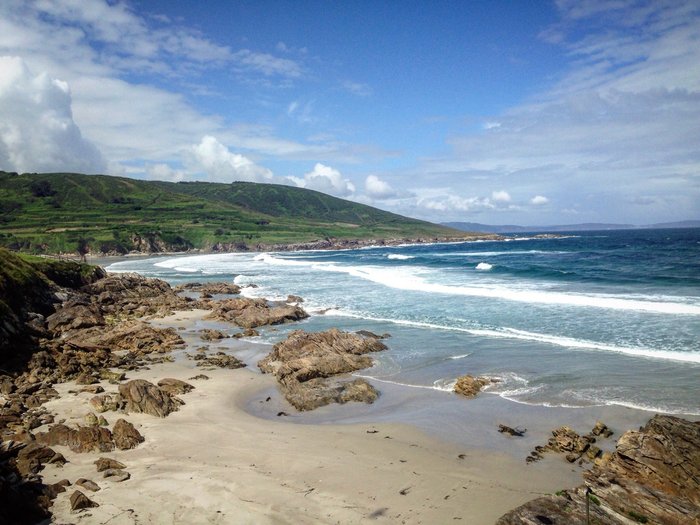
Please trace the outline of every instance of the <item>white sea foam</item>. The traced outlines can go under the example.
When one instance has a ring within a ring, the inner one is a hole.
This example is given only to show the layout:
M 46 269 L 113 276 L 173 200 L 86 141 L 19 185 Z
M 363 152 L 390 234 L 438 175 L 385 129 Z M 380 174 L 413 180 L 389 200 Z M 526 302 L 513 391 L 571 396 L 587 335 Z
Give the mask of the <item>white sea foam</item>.
M 415 258 L 414 256 L 410 256 L 401 254 L 396 254 L 392 253 L 386 255 L 386 258 L 390 260 L 407 260 Z
M 459 360 L 470 356 L 472 354 L 470 353 L 466 353 L 468 354 L 463 354 L 454 356 L 450 356 L 449 359 L 454 360 Z
M 485 262 L 479 262 L 475 268 L 477 270 L 484 271 L 488 271 L 492 269 L 493 265 L 490 264 Z
M 666 314 L 700 315 L 700 305 L 669 300 L 665 301 L 649 300 L 605 294 L 589 294 L 583 293 L 550 291 L 532 288 L 516 288 L 515 286 L 492 283 L 488 286 L 466 285 L 450 285 L 428 281 L 422 276 L 429 272 L 424 268 L 390 268 L 370 266 L 342 266 L 331 263 L 313 265 L 314 269 L 346 274 L 396 289 L 450 295 L 480 297 L 538 304 L 607 309 L 629 311 L 639 311 Z M 299 261 L 294 261 L 295 265 L 309 264 Z M 283 264 L 291 262 L 286 260 Z
M 514 339 L 545 343 L 561 347 L 597 351 L 607 351 L 637 357 L 700 364 L 700 352 L 694 351 L 687 351 L 658 350 L 639 347 L 629 347 L 613 345 L 587 340 L 531 332 L 505 327 L 497 329 L 466 328 L 419 321 L 385 318 L 364 315 L 337 309 L 327 311 L 326 315 L 332 315 L 364 319 L 420 328 L 460 332 L 478 336 L 508 339 Z
M 399 386 L 418 389 L 435 390 L 445 392 L 453 392 L 455 381 L 445 380 L 436 380 L 433 385 L 419 385 L 394 381 L 357 373 L 353 373 L 352 376 L 387 384 L 391 384 Z

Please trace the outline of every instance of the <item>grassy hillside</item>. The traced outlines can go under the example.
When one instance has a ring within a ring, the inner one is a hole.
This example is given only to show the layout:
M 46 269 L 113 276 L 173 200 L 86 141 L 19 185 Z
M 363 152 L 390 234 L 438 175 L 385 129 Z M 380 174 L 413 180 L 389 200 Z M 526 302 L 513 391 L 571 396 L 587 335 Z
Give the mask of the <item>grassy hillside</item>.
M 75 252 L 82 248 L 91 252 L 124 253 L 134 250 L 143 251 L 185 250 L 192 248 L 210 249 L 218 244 L 244 249 L 268 244 L 306 242 L 327 238 L 344 239 L 442 237 L 459 237 L 465 234 L 448 228 L 412 219 L 308 190 L 278 185 L 247 183 L 222 184 L 197 182 L 177 183 L 145 181 L 110 176 L 61 173 L 39 174 L 14 174 L 0 171 L 0 246 L 33 253 Z

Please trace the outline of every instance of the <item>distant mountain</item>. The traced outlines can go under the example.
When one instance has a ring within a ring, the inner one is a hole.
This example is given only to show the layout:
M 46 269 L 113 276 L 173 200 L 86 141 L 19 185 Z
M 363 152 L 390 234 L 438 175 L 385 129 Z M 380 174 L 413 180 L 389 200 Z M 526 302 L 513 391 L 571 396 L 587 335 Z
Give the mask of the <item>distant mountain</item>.
M 561 225 L 537 226 L 503 225 L 491 225 L 469 222 L 450 222 L 442 223 L 442 225 L 459 230 L 472 232 L 495 233 L 551 232 L 584 231 L 620 230 L 629 229 L 665 229 L 688 228 L 700 228 L 700 220 L 687 220 L 677 222 L 659 223 L 644 225 L 621 224 L 611 223 L 585 223 Z

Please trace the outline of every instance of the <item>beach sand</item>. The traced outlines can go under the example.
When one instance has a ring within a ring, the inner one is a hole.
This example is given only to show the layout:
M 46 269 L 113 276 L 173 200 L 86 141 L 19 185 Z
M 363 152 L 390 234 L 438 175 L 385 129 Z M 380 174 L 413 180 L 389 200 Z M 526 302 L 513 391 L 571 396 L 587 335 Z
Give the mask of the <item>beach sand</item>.
M 46 483 L 83 478 L 93 479 L 102 489 L 97 492 L 82 491 L 101 506 L 76 512 L 70 510 L 69 497 L 78 486 L 73 486 L 58 496 L 52 509 L 55 523 L 257 523 L 446 523 L 491 524 L 506 511 L 540 495 L 581 484 L 580 469 L 554 454 L 535 464 L 527 465 L 522 455 L 506 451 L 515 440 L 492 432 L 500 442 L 501 451 L 437 438 L 413 426 L 386 422 L 343 424 L 293 424 L 293 417 L 256 417 L 251 406 L 285 406 L 278 393 L 269 403 L 266 396 L 276 392 L 274 379 L 249 368 L 233 370 L 223 369 L 201 371 L 190 360 L 178 359 L 173 363 L 165 363 L 127 374 L 128 379 L 142 378 L 155 382 L 167 376 L 188 381 L 197 388 L 181 397 L 186 404 L 163 420 L 146 414 L 103 413 L 110 425 L 122 417 L 133 423 L 146 440 L 134 450 L 77 454 L 62 446 L 53 447 L 68 459 L 66 466 L 47 465 L 42 474 Z M 56 386 L 61 396 L 45 405 L 61 419 L 79 424 L 90 410 L 90 394 L 76 392 L 81 388 L 67 382 Z M 131 478 L 121 483 L 102 478 L 92 463 L 99 457 L 111 457 L 127 465 Z M 177 326 L 183 335 L 194 331 L 203 312 L 181 312 L 156 324 Z M 243 354 L 255 344 L 235 341 Z M 118 386 L 103 382 L 106 392 L 115 392 Z M 188 379 L 200 373 L 208 375 L 210 380 Z M 353 406 L 333 407 L 336 414 Z M 475 418 L 472 425 L 484 424 Z

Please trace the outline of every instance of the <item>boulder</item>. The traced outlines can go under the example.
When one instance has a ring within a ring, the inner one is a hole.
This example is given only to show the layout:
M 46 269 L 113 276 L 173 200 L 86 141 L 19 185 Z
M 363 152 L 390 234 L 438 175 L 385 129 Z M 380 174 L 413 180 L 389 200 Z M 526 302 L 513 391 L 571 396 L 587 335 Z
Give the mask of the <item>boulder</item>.
M 583 473 L 585 484 L 575 489 L 533 500 L 509 512 L 497 521 L 496 525 L 553 524 L 585 523 L 587 500 L 592 523 L 604 525 L 627 525 L 631 523 L 661 523 L 669 525 L 693 524 L 700 523 L 700 422 L 691 422 L 677 417 L 656 415 L 640 431 L 628 431 L 618 440 L 615 452 L 600 460 L 590 469 Z
M 125 469 L 126 465 L 116 460 L 109 458 L 102 457 L 97 459 L 94 463 L 96 467 L 97 472 L 102 472 L 109 469 Z
M 174 400 L 166 391 L 155 385 L 143 379 L 135 379 L 123 384 L 119 385 L 119 393 L 124 402 L 126 412 L 144 413 L 160 417 L 165 417 L 172 412 L 179 410 L 179 403 Z
M 115 445 L 112 439 L 112 435 L 109 429 L 101 427 L 83 427 L 81 426 L 76 429 L 71 428 L 63 424 L 57 424 L 50 427 L 48 432 L 36 433 L 36 441 L 49 446 L 58 445 L 68 446 L 74 452 L 89 452 L 94 450 L 105 452 L 113 450 Z
M 280 324 L 307 318 L 308 314 L 299 306 L 289 305 L 281 305 L 271 306 L 267 300 L 259 298 L 237 298 L 215 302 L 211 313 L 206 318 L 231 322 L 244 328 L 254 328 L 262 326 Z
M 26 477 L 37 473 L 42 470 L 45 464 L 54 464 L 63 465 L 66 461 L 63 455 L 46 446 L 36 442 L 32 442 L 23 447 L 16 456 L 16 467 L 21 476 Z
M 454 387 L 455 392 L 466 397 L 475 397 L 482 389 L 484 387 L 490 384 L 497 383 L 497 379 L 485 377 L 474 377 L 470 375 L 466 375 L 459 378 L 458 379 Z
M 70 496 L 71 510 L 75 511 L 87 508 L 99 507 L 99 504 L 91 500 L 84 494 L 80 491 L 77 490 Z
M 65 335 L 65 341 L 76 348 L 85 350 L 102 349 L 114 351 L 119 350 L 124 350 L 138 355 L 156 352 L 161 354 L 169 351 L 185 343 L 174 328 L 156 328 L 142 321 L 133 320 L 119 323 L 108 329 L 102 328 L 94 328 L 72 332 Z
M 374 361 L 366 354 L 386 349 L 385 345 L 376 339 L 331 329 L 325 332 L 313 333 L 294 331 L 282 342 L 275 345 L 272 352 L 257 364 L 264 373 L 271 373 L 276 376 L 283 394 L 288 401 L 299 410 L 310 410 L 333 402 L 342 403 L 353 401 L 373 402 L 379 393 L 364 380 L 360 379 L 350 381 L 340 380 L 333 376 L 345 374 L 371 366 Z
M 119 469 L 108 469 L 103 472 L 103 477 L 112 481 L 118 482 L 122 482 L 130 479 L 130 474 L 126 471 Z
M 177 395 L 187 393 L 194 389 L 194 386 L 184 381 L 172 378 L 164 378 L 157 383 L 158 387 L 165 391 L 171 395 Z
M 121 401 L 121 397 L 117 394 L 102 394 L 94 396 L 90 400 L 90 405 L 97 411 L 101 413 L 108 411 L 116 411 L 120 407 Z
M 85 478 L 79 478 L 75 483 L 75 484 L 93 492 L 99 491 L 100 489 L 99 485 L 93 481 Z
M 117 448 L 121 450 L 126 450 L 134 448 L 144 441 L 143 437 L 131 423 L 123 419 L 119 419 L 114 425 L 112 432 L 114 442 Z

